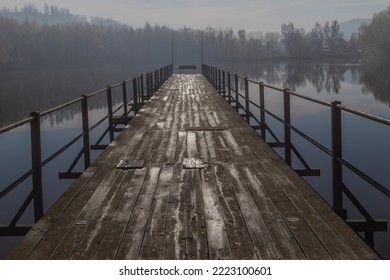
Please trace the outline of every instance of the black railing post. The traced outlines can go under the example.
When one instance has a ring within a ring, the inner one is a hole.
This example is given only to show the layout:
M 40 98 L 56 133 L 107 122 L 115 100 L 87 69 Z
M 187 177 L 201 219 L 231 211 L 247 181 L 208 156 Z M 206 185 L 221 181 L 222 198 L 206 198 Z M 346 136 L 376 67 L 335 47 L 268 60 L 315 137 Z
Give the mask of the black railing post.
M 154 71 L 154 75 L 155 87 L 154 86 L 155 90 L 153 91 L 157 91 L 157 90 L 159 87 L 158 75 L 158 71 Z
M 158 70 L 155 70 L 155 91 L 156 93 L 159 87 L 158 86 L 159 81 L 158 74 Z
M 250 112 L 249 103 L 249 82 L 247 77 L 245 77 L 245 109 L 246 121 L 249 125 L 250 123 Z
M 91 161 L 90 154 L 90 141 L 89 126 L 88 105 L 88 98 L 85 94 L 81 97 L 83 98 L 81 102 L 82 112 L 82 119 L 83 139 L 83 143 L 84 163 L 84 169 L 87 169 L 90 165 Z
M 342 138 L 341 115 L 341 109 L 337 106 L 342 103 L 338 101 L 334 101 L 331 105 L 332 139 L 332 186 L 333 208 L 334 210 L 340 217 L 345 218 L 343 207 L 342 172 L 342 163 L 338 160 L 342 158 Z
M 153 72 L 150 72 L 150 86 L 152 95 L 154 95 L 155 90 L 154 89 L 154 79 Z
M 160 88 L 161 80 L 160 76 L 160 72 L 161 71 L 157 70 L 157 87 L 156 91 Z
M 159 88 L 159 71 L 158 70 L 154 71 L 156 72 L 156 87 L 155 91 L 157 91 Z
M 154 94 L 157 90 L 157 71 L 154 71 L 154 77 L 153 90 Z
M 156 91 L 156 80 L 154 76 L 153 78 L 153 72 L 151 72 L 149 73 L 150 79 L 150 86 L 152 89 L 152 93 L 153 95 Z
M 261 136 L 265 141 L 266 139 L 266 132 L 265 113 L 265 107 L 264 88 L 264 84 L 262 81 L 259 85 L 260 103 L 260 116 Z
M 218 92 L 218 69 L 216 68 L 214 68 L 214 84 L 215 82 L 214 86 Z
M 222 88 L 221 81 L 222 83 L 221 78 L 221 69 L 218 69 L 218 92 L 220 93 L 222 92 Z
M 135 78 L 133 78 L 133 100 L 134 114 L 137 114 L 138 110 L 138 102 L 137 85 L 137 79 Z
M 107 86 L 107 99 L 108 113 L 109 131 L 110 142 L 111 142 L 115 139 L 114 134 L 113 115 L 113 110 L 112 99 L 111 86 Z
M 149 101 L 150 97 L 150 77 L 148 72 L 146 75 L 146 84 L 147 98 Z
M 140 105 L 141 108 L 142 106 L 142 98 L 140 92 L 141 94 L 141 89 L 140 76 L 137 76 L 137 95 L 139 98 L 138 102 Z
M 225 76 L 225 72 L 223 69 L 222 74 L 222 91 L 224 99 L 226 100 L 226 81 Z
M 128 105 L 127 92 L 127 88 L 126 81 L 123 81 L 122 83 L 122 87 L 123 103 L 123 112 L 124 120 L 127 124 L 128 120 Z
M 236 107 L 236 111 L 239 112 L 239 106 L 240 108 L 239 101 L 239 91 L 238 80 L 238 76 L 239 75 L 235 74 L 235 99 Z
M 291 121 L 291 113 L 290 100 L 290 96 L 289 89 L 285 89 L 283 90 L 284 96 L 284 133 L 285 159 L 286 163 L 291 166 L 291 127 L 290 129 Z
M 144 74 L 141 74 L 140 79 L 140 83 L 141 99 L 142 104 L 143 106 L 145 102 L 144 97 L 144 85 L 143 78 L 144 80 L 143 75 Z
M 227 72 L 228 78 L 228 100 L 230 106 L 231 104 L 231 77 L 230 72 Z
M 44 210 L 43 202 L 42 179 L 41 151 L 41 142 L 40 119 L 40 112 L 33 112 L 29 115 L 34 118 L 31 122 L 31 142 L 32 164 L 33 173 L 32 176 L 33 189 L 34 207 L 34 217 L 36 222 L 43 216 Z

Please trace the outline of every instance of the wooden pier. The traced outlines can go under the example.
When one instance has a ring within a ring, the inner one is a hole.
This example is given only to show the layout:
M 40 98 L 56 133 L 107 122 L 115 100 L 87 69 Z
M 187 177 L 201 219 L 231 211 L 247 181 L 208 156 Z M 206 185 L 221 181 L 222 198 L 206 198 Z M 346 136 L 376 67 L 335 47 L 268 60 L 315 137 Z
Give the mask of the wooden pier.
M 7 259 L 376 259 L 380 258 L 332 210 L 330 206 L 270 148 L 201 75 L 173 75 L 129 123 L 116 139 L 47 212 L 11 253 Z M 133 169 L 117 169 L 120 160 L 143 160 L 143 168 Z

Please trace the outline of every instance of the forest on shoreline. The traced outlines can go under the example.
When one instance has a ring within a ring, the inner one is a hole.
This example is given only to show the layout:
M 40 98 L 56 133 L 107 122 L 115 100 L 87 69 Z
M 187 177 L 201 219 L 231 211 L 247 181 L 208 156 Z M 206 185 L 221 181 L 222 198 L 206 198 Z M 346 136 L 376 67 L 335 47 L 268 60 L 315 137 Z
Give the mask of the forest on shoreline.
M 31 4 L 19 9 L 1 8 L 0 13 L 0 69 L 25 69 L 93 66 L 139 64 L 154 66 L 171 63 L 173 30 L 167 26 L 151 25 L 147 23 L 141 28 L 133 28 L 110 19 L 92 18 L 72 14 L 69 10 L 46 5 L 42 11 Z M 249 33 L 242 29 L 235 32 L 231 28 L 221 29 L 209 27 L 204 30 L 197 30 L 185 27 L 174 31 L 175 63 L 199 63 L 202 40 L 204 47 L 204 60 L 210 63 L 216 63 L 230 61 L 305 57 L 309 58 L 372 55 L 390 56 L 390 8 L 374 15 L 371 23 L 361 27 L 358 34 L 354 34 L 346 40 L 340 30 L 340 24 L 336 19 L 322 24 L 318 23 L 309 31 L 295 27 L 293 23 L 281 23 L 281 32 Z

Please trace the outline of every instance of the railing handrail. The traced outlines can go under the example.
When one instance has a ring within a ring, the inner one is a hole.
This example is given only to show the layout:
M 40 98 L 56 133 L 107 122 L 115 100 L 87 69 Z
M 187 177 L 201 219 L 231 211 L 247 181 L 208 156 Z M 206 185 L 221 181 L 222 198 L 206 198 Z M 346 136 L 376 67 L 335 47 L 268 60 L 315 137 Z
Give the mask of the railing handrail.
M 339 101 L 328 102 L 293 92 L 289 89 L 284 89 L 280 88 L 260 82 L 251 80 L 246 77 L 226 71 L 220 68 L 202 64 L 202 70 L 203 74 L 223 97 L 224 99 L 228 98 L 228 102 L 235 107 L 236 111 L 242 110 L 246 114 L 241 114 L 246 120 L 255 130 L 260 131 L 259 135 L 272 147 L 280 147 L 284 148 L 284 159 L 288 165 L 292 166 L 292 152 L 294 152 L 298 159 L 306 169 L 302 170 L 296 170 L 301 176 L 319 176 L 321 170 L 311 169 L 292 143 L 291 138 L 291 131 L 293 131 L 321 151 L 331 157 L 332 165 L 331 171 L 332 177 L 332 191 L 333 207 L 336 213 L 345 220 L 348 216 L 343 208 L 343 196 L 347 197 L 366 220 L 366 225 L 362 227 L 362 223 L 350 221 L 347 222 L 358 231 L 364 231 L 366 240 L 369 244 L 373 245 L 373 231 L 382 231 L 387 229 L 387 222 L 378 221 L 373 219 L 343 182 L 343 166 L 352 172 L 388 198 L 390 197 L 390 189 L 384 186 L 380 183 L 360 170 L 342 157 L 342 111 L 350 113 L 385 125 L 390 126 L 390 120 L 373 114 L 342 105 Z M 331 148 L 329 149 L 291 124 L 291 108 L 290 97 L 292 96 L 299 98 L 325 106 L 330 108 L 331 122 Z M 267 109 L 265 105 L 264 88 L 267 88 L 283 94 L 283 116 L 278 116 Z M 265 113 L 271 117 L 284 125 L 284 142 L 281 142 L 265 121 Z M 259 86 L 260 99 L 258 104 L 250 99 L 249 90 L 249 82 Z M 260 110 L 260 119 L 251 112 L 250 105 Z M 267 130 L 276 142 L 267 142 L 266 139 L 266 132 Z M 239 90 L 239 78 L 244 84 L 243 90 Z M 258 124 L 259 125 L 251 125 L 251 119 Z M 231 82 L 231 77 L 234 77 L 234 83 Z M 373 225 L 374 230 L 368 228 Z M 227 91 L 230 96 L 225 96 Z M 231 96 L 234 91 L 235 97 Z M 228 83 L 226 83 L 226 74 Z M 244 94 L 240 93 L 244 90 Z
M 339 104 L 341 105 L 337 105 L 341 110 L 360 116 L 365 118 L 379 122 L 386 125 L 390 125 L 390 119 L 375 115 L 374 114 L 343 105 Z M 296 97 L 310 101 L 322 105 L 329 107 L 331 106 L 331 102 L 319 99 L 306 96 L 292 91 L 287 88 L 287 92 Z M 254 84 L 260 85 L 261 83 L 265 87 L 283 93 L 286 89 L 279 88 L 265 83 L 249 79 L 244 76 L 238 74 L 234 74 L 229 71 L 225 71 L 225 72 L 233 76 L 237 76 L 239 78 L 243 80 L 248 79 L 248 81 Z M 216 70 L 224 71 L 225 70 L 221 69 L 222 68 L 215 67 Z M 209 66 L 208 64 L 204 66 Z M 240 95 L 243 97 L 245 96 Z
M 43 216 L 42 181 L 42 176 L 41 171 L 42 167 L 49 163 L 78 141 L 83 138 L 83 148 L 63 178 L 74 178 L 78 173 L 70 172 L 84 153 L 84 168 L 86 169 L 90 164 L 90 153 L 89 151 L 92 147 L 89 142 L 89 135 L 91 131 L 108 119 L 109 127 L 100 138 L 95 146 L 102 146 L 98 144 L 108 132 L 110 136 L 110 142 L 114 140 L 114 126 L 117 127 L 113 120 L 114 114 L 123 109 L 123 113 L 120 117 L 124 119 L 122 125 L 128 121 L 129 115 L 132 111 L 136 114 L 145 101 L 146 97 L 147 101 L 173 73 L 173 65 L 167 65 L 152 71 L 138 75 L 129 79 L 119 82 L 96 91 L 51 108 L 42 112 L 32 112 L 30 117 L 2 128 L 0 128 L 0 135 L 27 124 L 31 125 L 31 138 L 32 168 L 0 191 L 0 200 L 31 176 L 33 177 L 33 190 L 29 195 L 8 227 L 0 227 L 0 235 L 4 235 L 20 232 L 24 232 L 25 228 L 18 232 L 16 224 L 30 203 L 34 200 L 34 216 L 36 221 Z M 82 132 L 75 137 L 64 146 L 45 159 L 41 159 L 41 130 L 40 126 L 41 118 L 47 115 L 77 103 L 81 103 L 82 123 Z M 88 99 L 102 93 L 106 93 L 107 97 L 107 102 L 108 114 L 94 124 L 89 125 L 88 116 Z M 112 97 L 111 90 L 122 85 L 123 103 L 119 106 L 112 103 Z M 127 94 L 127 84 L 132 84 L 133 91 L 133 95 L 128 101 Z M 132 105 L 129 110 L 128 105 Z

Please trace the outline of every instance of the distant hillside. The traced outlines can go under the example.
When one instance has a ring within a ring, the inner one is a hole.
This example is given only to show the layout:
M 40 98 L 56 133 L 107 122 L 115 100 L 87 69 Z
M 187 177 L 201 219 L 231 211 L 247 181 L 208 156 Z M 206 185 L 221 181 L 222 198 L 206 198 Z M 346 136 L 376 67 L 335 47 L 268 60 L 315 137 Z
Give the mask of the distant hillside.
M 0 8 L 0 16 L 10 18 L 22 23 L 27 20 L 31 22 L 34 22 L 40 25 L 48 24 L 49 25 L 55 25 L 57 24 L 64 25 L 76 23 L 85 23 L 89 22 L 95 24 L 106 26 L 116 27 L 120 28 L 124 25 L 114 20 L 96 17 L 92 17 L 88 19 L 87 17 L 73 14 L 67 9 L 63 8 L 59 8 L 55 6 L 50 6 L 45 4 L 43 11 L 34 6 L 34 4 L 28 4 L 21 8 L 15 8 L 11 9 L 6 7 Z
M 343 22 L 340 23 L 340 29 L 344 34 L 344 38 L 347 40 L 349 40 L 352 34 L 355 33 L 357 34 L 359 29 L 362 24 L 366 24 L 370 23 L 371 19 L 353 19 Z

